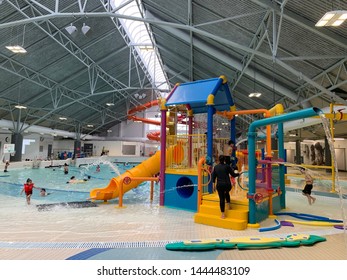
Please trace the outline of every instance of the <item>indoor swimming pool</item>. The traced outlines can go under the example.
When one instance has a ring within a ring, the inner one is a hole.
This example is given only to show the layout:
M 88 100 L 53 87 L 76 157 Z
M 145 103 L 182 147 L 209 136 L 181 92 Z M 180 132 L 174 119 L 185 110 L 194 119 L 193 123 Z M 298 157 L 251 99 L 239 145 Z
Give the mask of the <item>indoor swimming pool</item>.
M 124 207 L 118 207 L 118 198 L 107 203 L 96 201 L 97 207 L 74 208 L 70 207 L 57 207 L 49 211 L 38 211 L 37 205 L 82 201 L 88 200 L 90 190 L 96 188 L 104 188 L 113 177 L 133 167 L 133 164 L 115 163 L 103 163 L 100 172 L 96 172 L 96 165 L 69 166 L 69 174 L 65 175 L 62 167 L 57 167 L 34 169 L 11 169 L 6 173 L 2 173 L 0 179 L 0 203 L 1 207 L 0 240 L 0 258 L 10 260 L 20 259 L 37 260 L 76 260 L 155 259 L 167 260 L 180 259 L 200 260 L 233 259 L 347 259 L 346 236 L 345 231 L 331 227 L 314 227 L 300 224 L 293 227 L 282 227 L 276 231 L 259 232 L 257 228 L 249 228 L 239 231 L 225 229 L 194 223 L 194 212 L 167 207 L 159 206 L 159 185 L 154 185 L 154 201 L 150 200 L 150 183 L 143 183 L 126 193 L 123 202 Z M 316 245 L 311 248 L 254 250 L 220 250 L 204 252 L 176 252 L 165 250 L 165 244 L 184 240 L 252 236 L 273 236 L 280 237 L 299 232 L 326 236 L 328 241 Z M 311 214 L 340 219 L 344 217 L 347 200 L 316 194 L 317 200 L 314 205 L 307 205 L 307 199 L 298 191 L 288 191 L 286 196 L 287 204 L 285 211 Z M 34 190 L 30 206 L 26 204 L 25 196 L 19 194 L 27 178 L 31 178 L 37 187 L 45 188 L 50 195 L 41 198 L 38 190 Z M 91 176 L 87 182 L 78 184 L 66 184 L 72 175 L 79 179 Z M 271 218 L 261 222 L 260 227 L 272 226 L 274 222 Z
M 109 182 L 113 178 L 133 167 L 133 164 L 104 162 L 100 164 L 100 171 L 97 173 L 95 164 L 83 165 L 79 167 L 69 166 L 69 174 L 64 174 L 63 166 L 59 167 L 41 168 L 34 169 L 30 168 L 24 169 L 13 169 L 6 173 L 0 174 L 0 194 L 13 197 L 20 197 L 20 192 L 28 177 L 32 180 L 35 186 L 39 188 L 44 188 L 49 195 L 41 198 L 39 190 L 34 189 L 31 200 L 35 204 L 61 202 L 84 201 L 88 199 L 90 191 L 95 188 L 104 188 Z M 125 202 L 137 200 L 143 203 L 149 200 L 149 183 L 145 182 L 128 192 L 124 197 Z M 76 179 L 77 183 L 67 183 L 73 175 Z

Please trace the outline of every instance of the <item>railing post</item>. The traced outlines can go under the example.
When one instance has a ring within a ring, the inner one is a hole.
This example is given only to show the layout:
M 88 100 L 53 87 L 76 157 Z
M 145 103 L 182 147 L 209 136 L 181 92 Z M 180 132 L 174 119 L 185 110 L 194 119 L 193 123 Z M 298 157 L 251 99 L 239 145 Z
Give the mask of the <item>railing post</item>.
M 150 184 L 150 200 L 152 203 L 153 199 L 154 185 L 154 181 L 151 181 Z
M 123 180 L 120 180 L 119 189 L 119 202 L 118 206 L 119 208 L 123 207 Z

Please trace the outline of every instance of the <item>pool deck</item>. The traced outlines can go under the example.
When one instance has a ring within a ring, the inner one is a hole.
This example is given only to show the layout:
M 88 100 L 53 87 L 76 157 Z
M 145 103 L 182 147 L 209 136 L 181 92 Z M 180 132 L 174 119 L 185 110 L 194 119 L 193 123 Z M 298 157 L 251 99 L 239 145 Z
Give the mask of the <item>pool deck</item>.
M 210 260 L 347 260 L 347 230 L 336 229 L 332 226 L 315 226 L 295 223 L 294 227 L 282 226 L 275 230 L 260 232 L 258 228 L 249 227 L 245 230 L 231 230 L 195 223 L 193 218 L 194 212 L 159 206 L 158 197 L 152 203 L 145 199 L 139 201 L 126 199 L 123 202 L 125 207 L 119 208 L 116 200 L 106 204 L 99 202 L 96 207 L 67 207 L 63 205 L 54 208 L 50 211 L 41 211 L 36 205 L 43 203 L 42 199 L 32 198 L 32 204 L 27 206 L 24 195 L 8 196 L 0 195 L 0 203 L 1 207 L 0 216 L 0 260 L 112 260 L 116 259 L 123 260 L 137 259 L 142 260 L 186 260 Z M 165 249 L 165 244 L 187 240 L 244 237 L 285 237 L 295 233 L 300 233 L 323 236 L 327 240 L 311 246 L 303 246 L 292 248 L 276 248 L 240 250 L 236 249 L 195 252 L 170 251 Z M 312 193 L 317 199 L 313 205 L 309 205 L 306 198 L 301 194 L 302 182 L 294 179 L 291 184 L 286 186 L 286 208 L 282 212 L 301 213 L 320 216 L 346 221 L 347 199 L 343 199 L 335 193 L 331 195 L 326 189 L 331 187 L 315 185 Z M 267 228 L 275 225 L 275 218 L 270 218 L 260 223 L 260 228 Z M 339 172 L 339 178 L 346 183 L 347 173 Z M 293 219 L 292 217 L 279 215 L 277 220 Z M 51 173 L 59 179 L 58 173 Z M 342 193 L 346 194 L 346 187 Z
M 177 260 L 184 259 L 257 260 L 261 259 L 278 260 L 347 260 L 347 236 L 346 231 L 329 226 L 313 226 L 297 224 L 293 227 L 283 226 L 273 231 L 261 232 L 254 228 L 248 228 L 243 231 L 235 231 L 194 223 L 193 217 L 194 213 L 186 211 L 161 207 L 155 201 L 151 204 L 130 204 L 118 209 L 116 202 L 106 204 L 100 203 L 98 207 L 84 208 L 69 208 L 63 207 L 50 211 L 38 211 L 33 200 L 31 205 L 26 205 L 24 196 L 2 199 L 0 233 L 0 260 L 37 260 L 96 259 L 104 260 L 121 259 L 168 259 Z M 322 236 L 326 237 L 327 241 L 318 243 L 312 246 L 304 246 L 292 248 L 279 248 L 259 250 L 218 250 L 202 252 L 189 252 L 169 251 L 165 249 L 165 245 L 170 242 L 195 239 L 222 238 L 261 236 L 266 237 L 284 237 L 296 233 L 303 233 Z M 323 196 L 317 196 L 316 204 L 308 205 L 307 200 L 299 191 L 287 191 L 287 212 L 304 213 L 323 216 L 339 220 L 343 217 L 346 206 L 346 200 Z M 273 219 L 268 219 L 261 223 L 260 227 L 268 227 L 275 224 Z M 284 219 L 282 215 L 278 219 Z

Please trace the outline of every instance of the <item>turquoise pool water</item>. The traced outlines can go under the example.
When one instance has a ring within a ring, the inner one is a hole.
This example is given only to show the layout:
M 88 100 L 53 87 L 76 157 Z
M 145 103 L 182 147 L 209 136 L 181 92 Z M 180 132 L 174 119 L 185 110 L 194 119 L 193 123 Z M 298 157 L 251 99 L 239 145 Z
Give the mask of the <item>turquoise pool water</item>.
M 96 172 L 96 165 L 87 165 L 79 167 L 69 166 L 69 174 L 64 174 L 63 167 L 31 169 L 13 169 L 6 173 L 0 174 L 0 195 L 15 197 L 20 197 L 20 193 L 27 178 L 31 178 L 36 187 L 45 188 L 50 195 L 41 198 L 39 190 L 34 189 L 32 197 L 32 201 L 38 200 L 34 204 L 46 203 L 84 201 L 88 199 L 90 191 L 95 188 L 102 188 L 106 187 L 111 179 L 123 173 L 127 170 L 133 168 L 133 164 L 128 165 L 120 164 L 102 164 L 100 172 Z M 135 202 L 144 202 L 149 201 L 149 183 L 145 182 L 125 194 L 123 200 L 128 203 Z M 89 180 L 83 183 L 67 184 L 71 176 L 75 176 L 75 178 L 81 180 L 90 176 Z M 22 196 L 24 200 L 24 194 Z

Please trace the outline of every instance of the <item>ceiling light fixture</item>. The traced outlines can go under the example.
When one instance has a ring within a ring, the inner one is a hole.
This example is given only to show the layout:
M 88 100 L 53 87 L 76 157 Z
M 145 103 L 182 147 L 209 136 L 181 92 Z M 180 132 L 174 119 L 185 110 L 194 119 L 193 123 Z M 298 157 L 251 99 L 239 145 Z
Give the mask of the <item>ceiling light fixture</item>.
M 142 45 L 144 46 L 139 46 L 139 49 L 142 51 L 154 51 L 154 47 L 151 45 Z
M 135 92 L 134 97 L 140 100 L 146 98 L 147 94 L 146 93 L 138 94 L 140 93 L 136 93 Z
M 20 53 L 22 54 L 27 53 L 26 49 L 22 46 L 24 46 L 24 42 L 25 34 L 26 25 L 24 25 L 23 29 L 23 33 L 22 44 L 20 45 L 17 43 L 13 45 L 4 46 L 6 47 L 6 48 L 14 53 Z
M 71 25 L 66 27 L 65 29 L 71 36 L 74 32 L 78 31 L 77 30 L 76 26 L 75 26 L 71 24 Z
M 90 30 L 92 28 L 84 23 L 83 24 L 83 25 L 81 29 L 82 32 L 85 36 Z
M 114 99 L 114 95 L 116 94 L 112 94 L 112 100 L 111 100 L 105 104 L 110 107 L 110 106 L 114 106 L 115 104 Z
M 22 46 L 16 45 L 8 45 L 10 46 L 6 46 L 6 48 L 14 53 L 27 53 L 27 52 Z
M 261 93 L 256 91 L 256 63 L 254 58 L 254 91 L 248 95 L 250 98 L 255 97 L 260 97 L 261 95 Z
M 260 97 L 261 95 L 261 93 L 257 92 L 252 92 L 254 93 L 250 93 L 249 96 L 249 97 L 253 98 L 251 97 Z
M 23 109 L 27 109 L 27 107 L 22 105 L 18 105 L 20 104 L 14 106 L 16 107 L 14 108 L 21 109 L 19 110 Z
M 20 110 L 23 109 L 27 109 L 27 107 L 23 105 L 19 105 L 22 103 L 21 100 L 21 79 L 18 84 L 18 98 L 17 105 L 13 106 L 16 108 Z
M 314 25 L 318 27 L 329 26 L 340 26 L 347 18 L 347 10 L 337 10 L 335 11 L 330 11 L 326 13 L 325 14 L 325 15 Z

